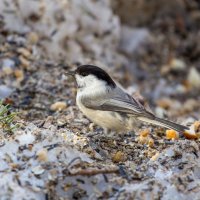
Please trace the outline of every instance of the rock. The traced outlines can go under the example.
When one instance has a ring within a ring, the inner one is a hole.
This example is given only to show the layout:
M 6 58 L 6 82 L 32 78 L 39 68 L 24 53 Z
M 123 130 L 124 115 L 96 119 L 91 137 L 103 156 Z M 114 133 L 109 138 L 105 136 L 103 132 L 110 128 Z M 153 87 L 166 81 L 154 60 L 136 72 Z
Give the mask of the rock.
M 149 136 L 150 132 L 150 130 L 149 129 L 145 129 L 141 131 L 140 134 L 141 136 L 145 137 Z
M 15 62 L 13 60 L 9 59 L 4 59 L 2 63 L 2 71 L 5 73 L 3 74 L 10 75 L 13 73 L 13 69 L 15 65 Z
M 23 134 L 19 135 L 16 136 L 16 141 L 18 141 L 20 145 L 26 145 L 33 144 L 35 140 L 35 137 L 32 133 L 33 130 L 30 131 L 26 133 L 24 132 Z
M 198 88 L 200 88 L 200 74 L 195 67 L 192 67 L 189 72 L 187 79 L 188 81 L 191 85 L 192 86 Z
M 187 99 L 185 103 L 183 105 L 182 111 L 183 109 L 185 112 L 189 112 L 188 113 L 193 111 L 194 109 L 199 107 L 199 102 L 193 99 Z
M 18 50 L 17 48 L 17 52 L 22 55 L 26 58 L 30 58 L 31 55 L 30 51 L 25 48 L 19 48 Z
M 53 104 L 52 104 L 50 108 L 52 111 L 59 111 L 63 110 L 67 107 L 66 102 L 57 102 Z
M 184 71 L 186 68 L 186 63 L 183 61 L 179 59 L 175 58 L 174 58 L 172 59 L 171 59 L 169 63 L 162 66 L 161 69 L 161 74 L 164 75 L 170 72 L 171 71 Z
M 15 66 L 15 62 L 11 59 L 4 59 L 2 65 L 4 67 L 11 67 L 11 68 Z
M 200 121 L 195 121 L 194 124 L 194 128 L 195 132 L 200 132 Z
M 157 153 L 153 156 L 152 156 L 150 160 L 155 161 L 157 160 L 160 154 L 159 152 L 155 152 Z
M 14 72 L 13 71 L 12 67 L 5 66 L 5 68 L 4 66 L 2 70 L 5 75 L 10 75 Z
M 40 175 L 44 173 L 46 171 L 41 167 L 43 166 L 39 165 L 37 166 L 33 168 L 32 167 L 32 172 L 36 175 Z
M 164 117 L 166 113 L 165 109 L 164 109 L 160 107 L 156 107 L 155 112 L 156 116 L 161 117 L 159 118 L 164 118 Z
M 26 68 L 25 69 L 29 68 L 30 64 L 30 61 L 29 61 L 24 57 L 22 56 L 23 55 L 19 56 L 19 59 L 21 63 L 22 67 Z
M 184 131 L 184 136 L 188 139 L 195 139 L 200 138 L 200 121 L 196 121 L 191 125 L 189 130 Z
M 14 74 L 17 79 L 17 81 L 21 82 L 22 81 L 24 80 L 24 72 L 22 70 L 18 69 L 17 68 L 14 72 Z
M 42 162 L 44 162 L 48 161 L 48 153 L 46 149 L 42 149 L 38 151 L 36 155 L 37 155 L 37 159 Z
M 7 96 L 11 96 L 10 95 L 13 91 L 14 90 L 5 85 L 0 85 L 0 99 L 3 99 L 9 97 Z
M 148 142 L 148 146 L 152 148 L 154 145 L 154 141 L 151 137 Z
M 166 138 L 168 139 L 172 139 L 172 140 L 180 138 L 179 137 L 179 135 L 177 131 L 171 130 L 166 130 Z
M 147 144 L 149 140 L 149 137 L 145 137 L 141 135 L 140 136 L 136 138 L 136 142 L 137 141 L 141 144 Z
M 27 38 L 30 43 L 31 44 L 35 44 L 39 41 L 39 37 L 37 33 L 35 32 L 30 32 L 29 34 L 28 32 Z
M 160 107 L 164 109 L 168 109 L 172 106 L 173 102 L 171 99 L 167 98 L 164 98 L 157 100 L 156 104 Z
M 169 66 L 170 64 L 170 67 L 172 70 L 181 71 L 185 69 L 186 69 L 186 65 L 184 61 L 183 61 L 179 59 L 175 58 L 171 60 Z
M 117 163 L 123 161 L 124 159 L 124 153 L 122 151 L 118 151 L 112 158 L 112 161 Z

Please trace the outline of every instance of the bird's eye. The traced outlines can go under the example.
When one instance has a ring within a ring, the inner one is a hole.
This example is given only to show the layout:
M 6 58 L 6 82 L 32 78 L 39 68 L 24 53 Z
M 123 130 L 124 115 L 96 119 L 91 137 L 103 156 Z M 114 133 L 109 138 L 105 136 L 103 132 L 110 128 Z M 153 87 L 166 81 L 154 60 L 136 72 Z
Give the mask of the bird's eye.
M 86 72 L 82 72 L 81 75 L 83 76 L 87 76 L 87 73 Z

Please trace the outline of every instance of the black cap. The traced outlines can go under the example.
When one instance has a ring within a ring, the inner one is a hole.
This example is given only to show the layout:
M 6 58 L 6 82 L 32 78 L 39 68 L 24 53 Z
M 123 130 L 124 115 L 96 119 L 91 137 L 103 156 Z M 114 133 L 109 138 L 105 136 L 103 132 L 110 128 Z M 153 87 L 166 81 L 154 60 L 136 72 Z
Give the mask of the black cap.
M 104 81 L 111 87 L 116 87 L 116 84 L 115 83 L 109 75 L 102 69 L 96 66 L 92 65 L 82 65 L 78 67 L 75 71 L 76 74 L 78 74 L 82 76 L 87 76 L 91 74 L 95 76 L 99 79 Z

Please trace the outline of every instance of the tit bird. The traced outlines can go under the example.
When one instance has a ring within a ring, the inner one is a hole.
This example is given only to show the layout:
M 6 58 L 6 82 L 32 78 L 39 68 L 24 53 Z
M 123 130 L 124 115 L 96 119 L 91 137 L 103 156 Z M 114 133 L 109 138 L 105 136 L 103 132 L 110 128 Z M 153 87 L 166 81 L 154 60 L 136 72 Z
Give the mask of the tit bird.
M 187 127 L 175 123 L 167 120 L 156 117 L 152 112 L 148 111 L 138 98 L 131 96 L 118 86 L 108 74 L 102 69 L 96 66 L 90 65 L 80 65 L 75 71 L 66 73 L 75 77 L 77 84 L 78 89 L 77 91 L 76 102 L 79 108 L 83 113 L 87 117 L 92 121 L 103 128 L 105 128 L 108 130 L 113 130 L 119 132 L 134 130 L 139 127 L 140 127 L 143 122 L 145 122 L 181 132 L 188 129 Z

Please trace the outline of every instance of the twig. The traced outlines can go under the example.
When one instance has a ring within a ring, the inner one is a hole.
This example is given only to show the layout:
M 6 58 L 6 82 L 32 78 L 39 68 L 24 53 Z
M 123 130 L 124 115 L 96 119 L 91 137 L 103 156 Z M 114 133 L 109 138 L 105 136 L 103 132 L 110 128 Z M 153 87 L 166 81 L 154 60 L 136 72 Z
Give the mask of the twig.
M 79 175 L 86 176 L 91 176 L 99 174 L 104 174 L 117 173 L 119 172 L 119 168 L 117 167 L 113 167 L 115 168 L 101 169 L 83 169 L 69 174 L 69 176 L 75 176 Z

